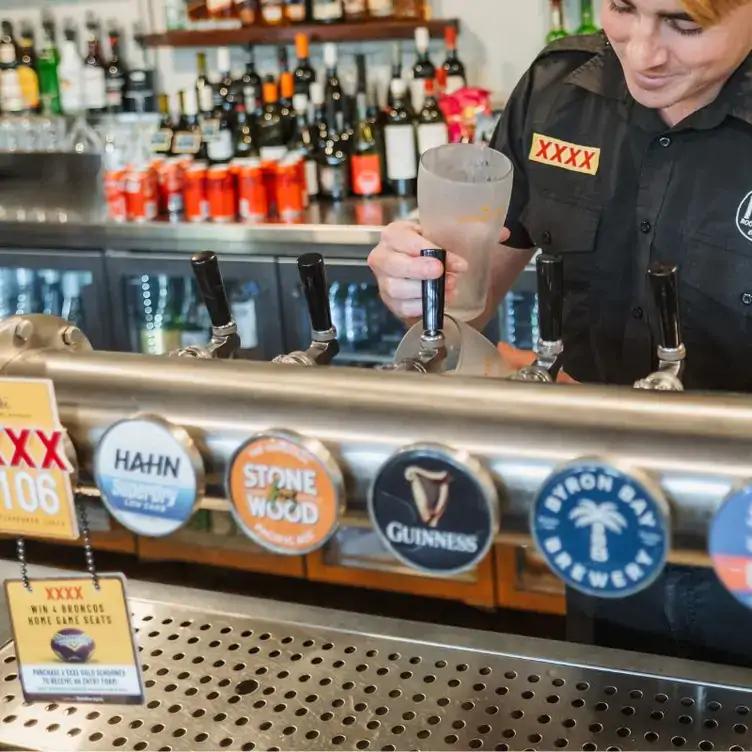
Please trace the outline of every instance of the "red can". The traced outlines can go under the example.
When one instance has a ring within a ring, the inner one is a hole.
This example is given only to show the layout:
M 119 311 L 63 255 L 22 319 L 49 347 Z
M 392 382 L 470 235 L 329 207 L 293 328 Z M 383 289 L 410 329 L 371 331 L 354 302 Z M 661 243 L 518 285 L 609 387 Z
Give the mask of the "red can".
M 172 215 L 182 214 L 184 205 L 183 196 L 183 172 L 179 158 L 171 158 L 164 161 L 158 169 L 160 212 Z
M 278 215 L 284 219 L 291 219 L 299 217 L 303 209 L 303 203 L 300 176 L 301 172 L 299 165 L 301 159 L 297 156 L 291 156 L 278 163 L 276 173 L 276 202 Z
M 264 186 L 266 191 L 268 208 L 271 215 L 276 209 L 276 175 L 278 162 L 276 161 L 261 159 L 261 166 Z
M 209 168 L 207 175 L 207 197 L 209 209 L 209 215 L 212 221 L 221 223 L 234 221 L 237 214 L 237 192 L 235 182 L 235 177 L 228 165 L 216 165 Z
M 124 180 L 124 186 L 127 220 L 135 222 L 143 222 L 153 220 L 157 214 L 157 198 L 151 170 L 130 169 L 126 174 Z
M 238 170 L 239 213 L 241 220 L 262 221 L 268 218 L 269 212 L 269 205 L 262 167 L 260 159 L 248 159 L 244 160 L 237 160 Z
M 183 187 L 183 198 L 185 213 L 185 219 L 189 222 L 202 222 L 207 220 L 209 216 L 209 210 L 206 191 L 207 165 L 202 162 L 193 162 L 187 168 L 184 174 Z
M 106 173 L 104 179 L 106 203 L 107 203 L 109 219 L 116 222 L 123 222 L 127 219 L 125 185 L 125 170 L 111 170 Z

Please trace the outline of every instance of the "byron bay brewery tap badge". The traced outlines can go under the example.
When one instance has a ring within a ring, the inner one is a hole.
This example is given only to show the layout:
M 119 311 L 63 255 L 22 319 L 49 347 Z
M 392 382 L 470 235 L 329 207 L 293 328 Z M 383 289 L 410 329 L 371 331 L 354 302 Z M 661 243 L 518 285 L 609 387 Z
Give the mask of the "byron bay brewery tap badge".
M 717 576 L 730 593 L 745 606 L 752 608 L 752 483 L 734 491 L 728 495 L 718 510 L 710 526 L 708 547 L 710 556 Z
M 96 588 L 91 576 L 73 577 L 62 579 L 31 579 L 29 591 L 21 580 L 6 580 L 5 585 L 19 674 L 25 701 L 93 702 L 138 704 L 144 701 L 143 681 L 127 605 L 124 577 L 118 575 L 98 575 Z
M 0 532 L 12 535 L 27 535 L 45 538 L 78 539 L 78 531 L 71 477 L 76 472 L 68 453 L 72 446 L 59 418 L 53 384 L 49 380 L 2 378 L 0 382 Z
M 468 455 L 440 445 L 422 444 L 408 447 L 396 453 L 382 466 L 372 486 L 369 501 L 369 510 L 373 525 L 390 551 L 399 559 L 410 567 L 430 573 L 448 575 L 472 569 L 484 558 L 491 546 L 498 524 L 498 497 L 492 479 L 479 462 Z
M 290 432 L 272 431 L 254 436 L 238 449 L 229 465 L 226 484 L 234 515 L 239 526 L 251 539 L 264 548 L 280 554 L 299 555 L 313 551 L 323 546 L 336 531 L 344 506 L 344 486 L 341 471 L 331 454 L 321 443 Z
M 106 507 L 117 521 L 131 531 L 141 535 L 157 537 L 171 534 L 185 524 L 194 512 L 198 499 L 204 494 L 204 470 L 200 454 L 186 431 L 156 416 L 141 415 L 115 424 L 105 432 L 96 449 L 94 459 L 94 476 Z
M 654 581 L 664 567 L 670 547 L 670 512 L 668 504 L 660 489 L 646 477 L 633 471 L 627 472 L 603 460 L 583 460 L 573 462 L 552 474 L 541 488 L 531 511 L 531 526 L 534 540 L 550 566 L 569 586 L 587 594 L 602 597 L 624 597 L 640 591 Z

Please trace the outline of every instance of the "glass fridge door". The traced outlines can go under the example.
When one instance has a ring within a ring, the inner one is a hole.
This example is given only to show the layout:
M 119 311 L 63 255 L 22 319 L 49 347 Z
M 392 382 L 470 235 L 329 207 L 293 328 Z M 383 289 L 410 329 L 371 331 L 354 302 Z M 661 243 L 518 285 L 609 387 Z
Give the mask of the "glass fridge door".
M 0 251 L 0 319 L 15 315 L 34 314 L 46 314 L 65 318 L 82 330 L 95 349 L 109 349 L 111 345 L 104 305 L 106 280 L 102 255 L 94 252 L 16 251 Z
M 191 345 L 205 345 L 210 339 L 211 324 L 191 271 L 189 255 L 142 254 L 123 252 L 108 252 L 106 260 L 116 320 L 124 322 L 116 331 L 118 350 L 160 355 Z M 220 257 L 221 270 L 241 340 L 241 357 L 268 361 L 283 351 L 276 269 L 273 258 Z

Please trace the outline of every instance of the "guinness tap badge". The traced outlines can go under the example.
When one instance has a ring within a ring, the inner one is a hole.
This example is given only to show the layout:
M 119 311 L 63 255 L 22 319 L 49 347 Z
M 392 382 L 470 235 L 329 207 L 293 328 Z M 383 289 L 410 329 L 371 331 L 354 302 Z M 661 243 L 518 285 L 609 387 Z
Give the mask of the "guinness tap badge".
M 369 510 L 374 528 L 395 557 L 412 568 L 432 574 L 450 575 L 473 569 L 484 558 L 491 546 L 498 526 L 498 498 L 493 481 L 478 460 L 468 455 L 434 443 L 406 447 L 387 460 L 375 479 L 369 498 Z

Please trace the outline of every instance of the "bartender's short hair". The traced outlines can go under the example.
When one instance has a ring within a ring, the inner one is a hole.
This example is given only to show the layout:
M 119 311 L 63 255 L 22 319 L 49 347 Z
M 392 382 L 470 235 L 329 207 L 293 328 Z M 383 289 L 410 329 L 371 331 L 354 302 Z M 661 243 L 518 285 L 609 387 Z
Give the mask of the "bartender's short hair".
M 704 27 L 712 26 L 718 23 L 732 11 L 745 5 L 750 4 L 751 0 L 682 0 L 687 11 L 693 18 L 698 23 Z

